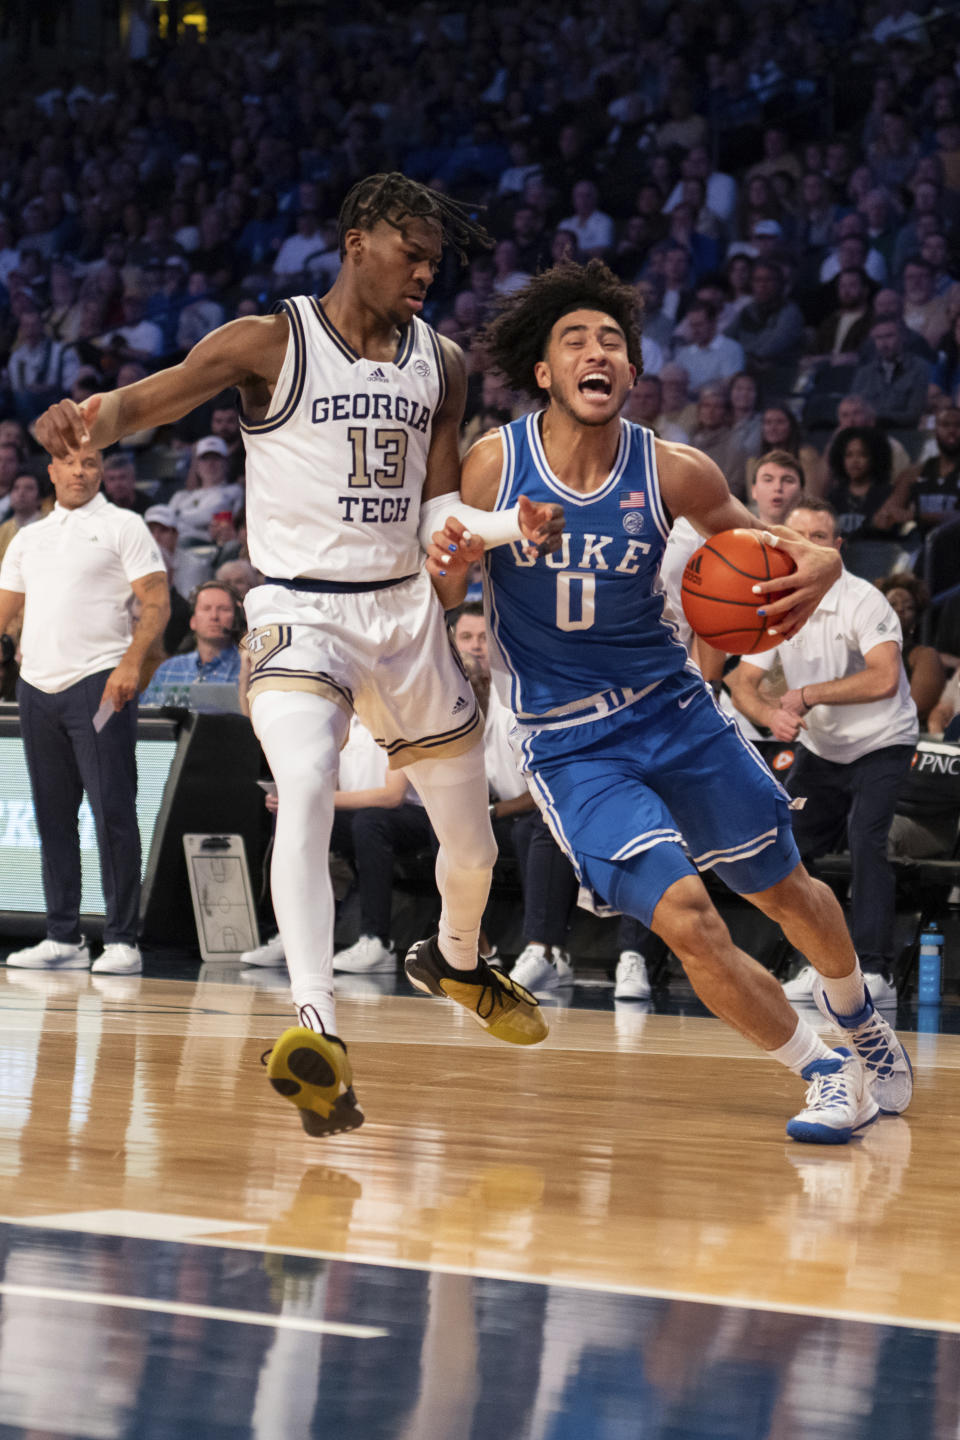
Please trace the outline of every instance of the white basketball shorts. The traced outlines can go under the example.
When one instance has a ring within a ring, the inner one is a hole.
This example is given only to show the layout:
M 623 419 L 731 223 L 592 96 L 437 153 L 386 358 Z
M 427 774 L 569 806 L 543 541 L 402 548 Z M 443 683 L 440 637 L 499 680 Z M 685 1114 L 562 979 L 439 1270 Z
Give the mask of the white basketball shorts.
M 359 719 L 388 754 L 390 768 L 401 768 L 420 760 L 462 754 L 483 740 L 483 719 L 473 691 L 447 633 L 443 613 L 427 573 L 423 573 L 390 588 L 347 593 L 315 593 L 267 584 L 252 589 L 243 601 L 249 627 L 243 643 L 251 659 L 249 698 L 268 691 L 303 691 L 320 694 Z

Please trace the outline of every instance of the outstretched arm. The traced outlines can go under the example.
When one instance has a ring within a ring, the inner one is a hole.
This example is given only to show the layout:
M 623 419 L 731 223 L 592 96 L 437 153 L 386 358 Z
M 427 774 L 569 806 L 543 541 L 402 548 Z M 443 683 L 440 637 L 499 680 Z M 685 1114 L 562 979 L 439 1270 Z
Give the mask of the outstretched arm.
M 828 547 L 814 545 L 785 526 L 765 527 L 743 504 L 732 496 L 722 472 L 708 456 L 688 446 L 659 441 L 655 442 L 661 494 L 672 517 L 685 517 L 706 537 L 728 529 L 745 528 L 761 530 L 765 541 L 787 552 L 798 568 L 788 576 L 760 582 L 753 588 L 761 597 L 775 591 L 777 597 L 764 606 L 771 632 L 788 639 L 799 630 L 840 575 L 842 568 L 838 552 Z
M 459 502 L 454 510 L 437 514 L 436 527 L 425 542 L 428 572 L 434 577 L 445 576 L 452 582 L 447 591 L 453 598 L 443 601 L 447 607 L 461 602 L 465 592 L 467 572 L 491 546 L 519 541 L 527 553 L 554 553 L 561 546 L 564 518 L 562 506 L 551 503 L 533 501 L 522 495 L 513 511 L 494 512 L 502 468 L 503 447 L 499 432 L 493 431 L 481 438 L 465 458 L 461 472 Z
M 180 363 L 113 392 L 95 394 L 81 405 L 67 398 L 49 407 L 37 420 L 36 435 L 40 445 L 56 458 L 63 458 L 87 442 L 102 450 L 125 435 L 173 422 L 230 386 L 240 387 L 246 408 L 253 413 L 266 409 L 284 360 L 290 324 L 284 314 L 263 317 L 244 317 L 226 324 L 203 338 Z
M 449 392 L 434 422 L 421 507 L 420 541 L 428 556 L 426 567 L 445 609 L 460 603 L 465 592 L 467 572 L 491 546 L 518 541 L 551 551 L 559 548 L 563 509 L 550 505 L 532 506 L 528 500 L 512 511 L 493 514 L 501 465 L 498 457 L 491 487 L 485 486 L 483 503 L 471 499 L 464 486 L 459 457 L 460 431 L 466 400 L 466 365 L 461 349 L 444 337 L 439 337 L 446 364 Z M 489 440 L 495 440 L 497 456 L 501 454 L 499 437 L 495 432 L 479 441 L 464 463 Z M 488 522 L 481 512 L 492 512 Z
M 459 435 L 465 407 L 467 382 L 464 356 L 459 347 L 440 336 L 447 374 L 447 393 L 434 419 L 421 500 L 421 532 L 423 528 L 424 511 L 428 514 L 432 504 L 447 496 L 452 501 L 458 492 L 460 469 Z M 471 558 L 461 567 L 433 565 L 428 558 L 427 569 L 443 608 L 448 609 L 460 603 L 466 590 L 466 573 L 475 559 Z

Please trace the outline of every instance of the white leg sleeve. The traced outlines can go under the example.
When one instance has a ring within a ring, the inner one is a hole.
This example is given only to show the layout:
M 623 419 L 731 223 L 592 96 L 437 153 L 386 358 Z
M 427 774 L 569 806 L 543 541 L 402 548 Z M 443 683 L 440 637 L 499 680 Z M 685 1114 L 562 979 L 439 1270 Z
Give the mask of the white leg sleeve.
M 277 785 L 278 809 L 271 872 L 272 899 L 291 980 L 293 1002 L 299 1009 L 312 1006 L 329 1032 L 336 1034 L 332 963 L 333 952 L 334 901 L 329 871 L 329 848 L 340 750 L 349 721 L 330 700 L 303 692 L 266 691 L 254 699 L 250 716 Z
M 417 761 L 405 770 L 422 800 L 440 844 L 435 873 L 442 902 L 439 942 L 443 957 L 456 968 L 471 969 L 476 966 L 479 931 L 489 892 L 492 868 L 498 854 L 488 814 L 488 793 L 482 744 L 464 754 L 453 758 Z

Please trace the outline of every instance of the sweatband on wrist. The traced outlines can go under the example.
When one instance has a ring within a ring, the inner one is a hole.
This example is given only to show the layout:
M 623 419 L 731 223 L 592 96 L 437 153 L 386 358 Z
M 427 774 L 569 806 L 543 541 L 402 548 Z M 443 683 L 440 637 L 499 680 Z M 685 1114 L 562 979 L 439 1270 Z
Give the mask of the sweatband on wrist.
M 467 532 L 483 539 L 485 550 L 524 539 L 519 524 L 519 503 L 506 510 L 486 511 L 466 504 L 457 492 L 452 492 L 421 503 L 418 537 L 422 548 L 427 550 L 434 532 L 443 530 L 447 520 L 452 517 L 460 521 Z

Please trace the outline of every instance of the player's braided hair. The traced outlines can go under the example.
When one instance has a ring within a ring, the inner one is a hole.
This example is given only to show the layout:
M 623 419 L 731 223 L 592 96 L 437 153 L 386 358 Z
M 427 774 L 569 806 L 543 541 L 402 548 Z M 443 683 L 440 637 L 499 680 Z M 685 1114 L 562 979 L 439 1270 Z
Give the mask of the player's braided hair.
M 567 262 L 539 274 L 503 302 L 496 316 L 482 334 L 481 343 L 489 364 L 504 374 L 510 387 L 540 399 L 544 395 L 536 381 L 534 366 L 544 357 L 552 328 L 563 315 L 578 309 L 591 309 L 609 315 L 622 329 L 626 337 L 629 362 L 642 372 L 640 329 L 642 301 L 633 287 L 620 281 L 602 261 L 593 258 L 585 266 Z
M 348 230 L 356 228 L 370 231 L 381 219 L 399 230 L 406 218 L 419 218 L 436 221 L 440 225 L 444 243 L 453 246 L 463 264 L 471 247 L 492 248 L 494 241 L 482 225 L 473 220 L 468 206 L 398 172 L 390 172 L 369 176 L 355 184 L 344 199 L 338 218 L 338 241 L 341 259 L 345 253 L 345 237 Z

